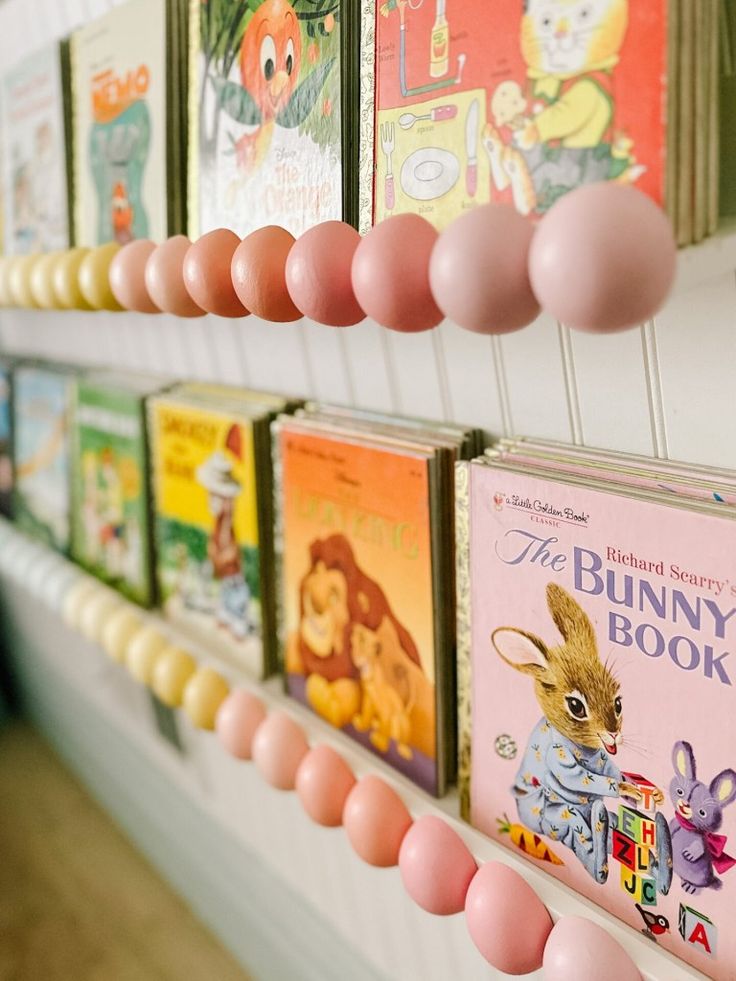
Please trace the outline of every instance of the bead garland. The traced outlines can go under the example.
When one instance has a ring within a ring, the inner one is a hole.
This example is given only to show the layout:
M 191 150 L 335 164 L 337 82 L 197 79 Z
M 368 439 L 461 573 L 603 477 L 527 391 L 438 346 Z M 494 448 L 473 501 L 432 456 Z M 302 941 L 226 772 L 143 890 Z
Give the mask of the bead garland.
M 226 679 L 212 667 L 199 664 L 191 653 L 171 644 L 153 624 L 146 624 L 136 607 L 59 556 L 49 552 L 2 522 L 0 526 L 0 570 L 45 601 L 69 627 L 82 633 L 172 708 L 181 708 L 195 727 L 214 731 L 224 750 L 239 761 L 252 761 L 268 784 L 283 792 L 296 791 L 306 815 L 325 828 L 343 826 L 353 849 L 366 863 L 378 868 L 398 867 L 407 895 L 424 910 L 440 917 L 464 912 L 469 934 L 482 956 L 496 969 L 518 976 L 544 968 L 546 981 L 588 981 L 594 966 L 600 981 L 641 981 L 641 973 L 624 949 L 602 928 L 586 918 L 565 915 L 554 924 L 547 909 L 524 877 L 503 862 L 489 861 L 479 867 L 460 835 L 441 818 L 431 814 L 413 818 L 399 794 L 376 773 L 358 779 L 338 751 L 322 743 L 310 747 L 305 732 L 290 713 L 280 708 L 269 711 L 263 701 L 250 691 L 230 687 Z
M 388 329 L 411 334 L 433 329 L 446 317 L 467 330 L 483 334 L 505 334 L 530 324 L 542 309 L 563 324 L 580 331 L 608 333 L 635 327 L 652 318 L 664 304 L 675 279 L 676 246 L 669 220 L 652 200 L 635 188 L 608 182 L 583 186 L 560 199 L 536 225 L 506 204 L 484 204 L 456 218 L 440 235 L 425 219 L 413 214 L 395 215 L 374 226 L 362 239 L 351 226 L 333 220 L 313 227 L 296 240 L 283 228 L 268 225 L 241 240 L 227 229 L 212 230 L 194 243 L 180 234 L 158 245 L 145 240 L 51 254 L 0 258 L 0 306 L 170 313 L 184 318 L 210 313 L 225 317 L 257 316 L 276 323 L 295 321 L 305 316 L 329 326 L 348 327 L 370 317 Z

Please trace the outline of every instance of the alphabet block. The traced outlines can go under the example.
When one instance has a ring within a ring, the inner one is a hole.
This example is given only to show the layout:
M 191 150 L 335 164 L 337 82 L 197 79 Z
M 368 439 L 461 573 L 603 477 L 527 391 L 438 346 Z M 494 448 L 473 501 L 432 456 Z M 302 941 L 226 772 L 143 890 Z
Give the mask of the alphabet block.
M 620 863 L 628 869 L 632 871 L 636 871 L 637 861 L 637 843 L 632 839 L 615 829 L 612 836 L 612 852 L 614 860 Z
M 623 834 L 637 842 L 641 842 L 641 827 L 642 821 L 647 819 L 637 811 L 624 805 L 620 805 L 618 817 L 618 829 Z
M 656 847 L 656 826 L 654 821 L 647 818 L 642 817 L 640 821 L 638 842 L 642 845 L 652 848 Z
M 630 897 L 633 901 L 641 903 L 642 899 L 642 878 L 635 873 L 622 865 L 621 868 L 621 887 Z
M 622 798 L 631 803 L 635 803 L 638 810 L 654 815 L 657 806 L 653 798 L 659 789 L 645 777 L 640 774 L 626 772 L 622 772 L 622 780 L 637 787 L 642 794 L 642 798 L 639 802 L 625 796 Z
M 641 906 L 655 906 L 657 903 L 657 891 L 655 879 L 648 876 L 640 876 L 641 886 Z
M 715 956 L 717 943 L 717 928 L 707 916 L 681 903 L 679 909 L 678 926 L 679 932 L 684 941 L 711 956 Z
M 637 844 L 636 849 L 636 861 L 634 870 L 638 873 L 646 873 L 650 868 L 652 861 L 652 853 L 650 848 L 645 845 Z

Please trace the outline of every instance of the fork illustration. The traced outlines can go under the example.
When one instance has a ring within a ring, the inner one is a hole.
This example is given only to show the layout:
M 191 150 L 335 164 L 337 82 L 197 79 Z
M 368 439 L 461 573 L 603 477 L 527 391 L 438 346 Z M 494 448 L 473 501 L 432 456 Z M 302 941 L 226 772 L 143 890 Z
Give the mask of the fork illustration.
M 392 156 L 395 146 L 395 131 L 394 122 L 381 124 L 380 131 L 381 146 L 386 159 L 387 171 L 384 184 L 385 206 L 387 211 L 393 210 L 395 203 L 395 197 L 394 178 L 392 170 Z

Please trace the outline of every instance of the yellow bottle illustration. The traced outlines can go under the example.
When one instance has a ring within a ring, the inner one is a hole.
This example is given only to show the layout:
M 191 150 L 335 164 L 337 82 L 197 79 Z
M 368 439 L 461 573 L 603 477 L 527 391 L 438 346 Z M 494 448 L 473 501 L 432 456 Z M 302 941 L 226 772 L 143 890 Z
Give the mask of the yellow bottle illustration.
M 446 0 L 437 0 L 436 17 L 431 36 L 430 67 L 430 76 L 434 78 L 440 78 L 447 74 L 449 67 L 449 27 L 446 17 Z

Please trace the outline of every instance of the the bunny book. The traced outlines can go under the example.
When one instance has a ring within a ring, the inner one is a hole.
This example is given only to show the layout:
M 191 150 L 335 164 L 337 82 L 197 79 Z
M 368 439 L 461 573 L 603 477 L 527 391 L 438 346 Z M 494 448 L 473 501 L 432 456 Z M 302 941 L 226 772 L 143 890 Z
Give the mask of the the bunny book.
M 551 447 L 547 461 L 529 445 L 522 460 L 501 445 L 482 459 L 456 465 L 458 632 L 461 806 L 466 820 L 617 916 L 651 940 L 718 981 L 736 978 L 736 939 L 731 928 L 736 910 L 736 715 L 734 711 L 736 620 L 736 526 L 732 509 L 717 490 L 704 497 L 696 469 L 662 466 L 659 488 L 653 460 L 649 482 L 595 471 L 603 461 L 613 465 L 616 455 L 579 452 L 574 474 L 565 472 L 560 447 Z

